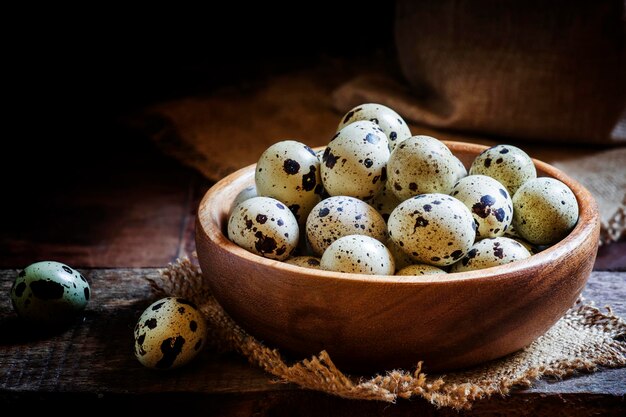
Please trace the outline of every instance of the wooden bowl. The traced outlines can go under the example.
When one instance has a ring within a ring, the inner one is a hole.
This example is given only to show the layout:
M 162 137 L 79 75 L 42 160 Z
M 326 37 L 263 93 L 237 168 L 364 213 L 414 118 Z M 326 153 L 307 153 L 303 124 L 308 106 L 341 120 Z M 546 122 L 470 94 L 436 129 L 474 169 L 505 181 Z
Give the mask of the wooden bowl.
M 527 259 L 489 269 L 451 274 L 414 277 L 373 276 L 306 269 L 252 254 L 228 240 L 226 233 L 228 214 L 235 196 L 244 188 L 254 183 L 254 165 L 248 166 L 224 178 L 208 191 L 199 205 L 196 234 L 197 251 L 203 275 L 217 300 L 236 322 L 256 338 L 270 346 L 302 358 L 326 349 L 340 369 L 367 372 L 404 367 L 410 369 L 423 359 L 425 369 L 439 371 L 466 367 L 503 356 L 526 346 L 549 329 L 573 304 L 586 284 L 596 257 L 599 228 L 598 210 L 594 198 L 583 186 L 548 164 L 534 160 L 539 175 L 557 178 L 572 188 L 579 205 L 579 220 L 574 230 L 559 243 Z M 467 167 L 486 146 L 456 142 L 444 142 Z

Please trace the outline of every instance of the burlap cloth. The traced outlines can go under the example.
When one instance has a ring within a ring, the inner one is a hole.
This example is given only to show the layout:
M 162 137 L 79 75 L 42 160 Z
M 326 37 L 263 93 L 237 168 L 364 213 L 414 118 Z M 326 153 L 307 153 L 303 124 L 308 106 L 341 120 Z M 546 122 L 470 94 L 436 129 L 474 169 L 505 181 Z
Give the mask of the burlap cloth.
M 294 383 L 303 388 L 321 391 L 345 398 L 394 402 L 399 398 L 422 397 L 436 406 L 469 409 L 474 401 L 497 394 L 505 395 L 514 387 L 526 387 L 542 376 L 564 377 L 580 371 L 593 371 L 599 366 L 610 367 L 626 367 L 626 322 L 612 314 L 610 310 L 602 311 L 581 299 L 546 333 L 524 349 L 501 359 L 465 371 L 440 375 L 427 375 L 421 372 L 421 363 L 417 363 L 414 370 L 391 370 L 383 375 L 360 377 L 346 375 L 335 366 L 327 352 L 323 351 L 309 359 L 293 363 L 287 361 L 278 350 L 265 346 L 237 325 L 224 311 L 212 295 L 198 267 L 187 258 L 165 268 L 159 280 L 151 281 L 152 286 L 158 295 L 184 297 L 196 303 L 208 320 L 209 338 L 216 348 L 227 351 L 237 351 L 248 359 L 250 363 L 260 367 L 277 378 L 276 382 Z
M 328 61 L 316 68 L 280 75 L 245 88 L 226 88 L 204 96 L 186 98 L 153 106 L 131 121 L 134 126 L 144 132 L 164 151 L 197 170 L 214 182 L 244 166 L 254 163 L 265 149 L 279 140 L 294 139 L 302 141 L 312 147 L 326 145 L 333 135 L 342 115 L 354 106 L 366 102 L 383 103 L 397 110 L 402 116 L 415 110 L 411 95 L 389 73 L 374 69 L 370 72 L 362 72 L 363 65 L 338 61 Z M 618 240 L 626 229 L 626 147 L 576 146 L 550 143 L 549 139 L 541 142 L 497 138 L 475 134 L 453 132 L 410 123 L 412 133 L 430 135 L 440 139 L 490 144 L 509 143 L 520 147 L 533 157 L 555 165 L 587 187 L 599 203 L 602 226 L 601 244 Z

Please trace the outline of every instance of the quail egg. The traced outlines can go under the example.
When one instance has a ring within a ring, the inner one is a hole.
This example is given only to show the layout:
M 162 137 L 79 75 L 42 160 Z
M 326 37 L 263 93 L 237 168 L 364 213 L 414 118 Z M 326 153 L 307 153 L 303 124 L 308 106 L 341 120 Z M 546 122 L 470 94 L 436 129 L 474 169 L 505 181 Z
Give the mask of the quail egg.
M 159 300 L 150 305 L 141 315 L 134 329 L 135 342 L 134 347 L 135 355 L 141 364 L 149 368 L 158 369 L 171 369 L 179 367 L 189 362 L 196 357 L 201 350 L 206 340 L 207 328 L 205 319 L 194 304 L 182 298 L 168 297 Z
M 229 239 L 244 249 L 267 258 L 282 260 L 287 259 L 298 245 L 299 235 L 298 222 L 292 212 L 281 202 L 275 199 L 267 197 L 254 197 L 241 202 L 233 211 L 228 222 L 228 235 Z
M 439 193 L 448 194 L 459 176 L 459 167 L 456 159 L 444 143 L 430 136 L 413 136 L 396 147 L 390 156 L 387 166 L 387 187 L 402 201 L 420 194 L 433 193 Z
M 411 276 L 424 275 L 443 274 L 447 272 L 440 268 L 431 265 L 425 264 L 412 264 L 414 265 L 409 265 L 399 270 L 395 275 L 402 276 Z
M 395 266 L 397 271 L 407 266 L 412 265 L 417 263 L 418 261 L 409 254 L 405 253 L 399 245 L 394 241 L 392 239 L 388 238 L 385 243 L 386 246 L 392 255 L 394 259 Z
M 459 180 L 454 186 L 450 194 L 464 203 L 471 211 L 477 226 L 476 235 L 478 239 L 488 237 L 493 237 L 502 236 L 511 224 L 513 215 L 513 208 L 511 199 L 505 187 L 496 180 L 490 177 L 482 175 L 470 175 Z
M 10 291 L 11 299 L 14 309 L 21 318 L 35 323 L 50 324 L 62 323 L 74 317 L 85 308 L 91 296 L 89 284 L 82 274 L 74 269 L 62 263 L 51 261 L 44 261 L 34 263 L 28 266 L 18 274 Z
M 234 200 L 229 213 L 229 217 L 231 215 L 233 210 L 237 205 L 246 200 L 253 197 L 257 197 L 258 195 L 256 187 L 256 185 L 252 185 L 245 188 L 237 194 L 237 195 Z
M 330 196 L 350 196 L 364 200 L 368 200 L 374 197 L 382 188 L 386 180 L 386 167 L 389 156 L 388 141 L 386 135 L 375 123 L 368 121 L 358 121 L 348 125 L 339 131 L 327 146 L 322 157 L 321 174 L 323 185 Z
M 536 178 L 536 170 L 532 160 L 523 150 L 511 145 L 502 144 L 487 149 L 477 156 L 471 165 L 469 175 L 485 175 L 496 179 L 506 187 L 510 195 L 513 196 L 521 185 L 527 181 Z
M 475 243 L 465 256 L 451 267 L 450 273 L 482 269 L 505 264 L 530 257 L 531 255 L 525 247 L 515 240 L 505 237 L 497 237 L 483 239 Z
M 395 270 L 394 260 L 391 254 L 385 246 L 378 240 L 368 236 L 358 235 L 348 235 L 340 238 L 333 242 L 325 251 L 321 258 L 321 269 L 332 271 L 373 275 L 393 275 Z
M 370 201 L 368 203 L 378 211 L 381 215 L 385 221 L 387 221 L 391 213 L 397 206 L 401 202 L 391 190 L 389 190 L 385 184 L 380 192 Z
M 307 268 L 316 269 L 320 269 L 320 258 L 315 257 L 311 256 L 301 255 L 303 256 L 297 256 L 287 259 L 285 263 L 302 267 Z
M 545 177 L 541 177 L 525 182 L 513 196 L 513 224 L 517 233 L 529 242 L 536 245 L 549 245 L 557 242 L 565 237 L 573 229 L 577 222 L 579 213 L 576 197 L 566 184 L 556 179 Z
M 456 182 L 465 177 L 468 175 L 468 172 L 462 161 L 455 156 L 453 154 L 453 160 L 456 167 L 455 182 Z
M 355 107 L 345 114 L 338 127 L 337 131 L 354 122 L 359 121 L 368 120 L 377 124 L 387 136 L 389 141 L 389 148 L 391 152 L 395 146 L 411 136 L 409 127 L 399 114 L 390 108 L 380 104 L 372 103 L 367 103 Z
M 433 194 L 423 194 L 404 201 L 391 213 L 388 223 L 389 236 L 405 253 L 409 254 L 420 263 L 425 263 L 436 266 L 444 266 L 452 264 L 462 257 L 468 252 L 475 240 L 475 225 L 471 212 L 462 202 L 455 198 L 447 195 L 435 193 Z
M 357 234 L 370 236 L 380 241 L 385 241 L 387 228 L 384 219 L 374 208 L 361 200 L 352 197 L 336 196 L 323 200 L 314 207 L 309 216 L 306 223 L 306 230 L 307 240 L 312 251 L 321 256 L 329 245 L 340 237 Z
M 292 140 L 283 140 L 272 145 L 264 151 L 257 163 L 255 173 L 255 181 L 258 195 L 277 199 L 287 205 L 299 221 L 303 225 L 311 209 L 321 200 L 322 186 L 320 175 L 320 165 L 315 152 L 308 146 L 300 142 Z

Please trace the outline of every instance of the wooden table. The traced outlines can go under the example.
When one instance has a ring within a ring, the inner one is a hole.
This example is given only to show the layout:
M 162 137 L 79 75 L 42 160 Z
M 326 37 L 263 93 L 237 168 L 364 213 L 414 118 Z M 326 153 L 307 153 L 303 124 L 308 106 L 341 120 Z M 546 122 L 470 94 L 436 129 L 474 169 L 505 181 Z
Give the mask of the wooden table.
M 13 189 L 15 201 L 0 225 L 0 293 L 5 295 L 0 300 L 0 408 L 2 415 L 11 415 L 4 410 L 23 411 L 26 407 L 44 410 L 57 409 L 63 411 L 71 403 L 77 412 L 86 413 L 95 410 L 107 412 L 168 413 L 239 416 L 328 415 L 459 415 L 453 410 L 439 410 L 422 400 L 400 401 L 396 404 L 346 400 L 284 384 L 273 383 L 271 376 L 255 368 L 235 354 L 221 354 L 209 349 L 192 365 L 172 372 L 156 372 L 143 368 L 133 356 L 133 327 L 140 314 L 155 298 L 145 278 L 158 274 L 158 268 L 193 251 L 194 213 L 199 199 L 211 184 L 193 172 L 164 157 L 136 137 L 124 137 L 115 143 L 123 145 L 124 153 L 104 150 L 99 159 L 84 161 L 76 172 L 68 168 L 35 184 L 23 180 Z M 82 322 L 60 333 L 51 335 L 32 334 L 20 328 L 6 295 L 18 270 L 35 261 L 45 259 L 61 261 L 80 269 L 91 282 L 93 295 Z M 539 381 L 533 389 L 516 390 L 510 395 L 477 402 L 467 415 L 623 415 L 626 410 L 626 369 L 612 369 L 575 377 L 562 381 Z M 618 315 L 626 316 L 626 241 L 600 250 L 596 266 L 584 294 L 599 305 L 610 304 Z

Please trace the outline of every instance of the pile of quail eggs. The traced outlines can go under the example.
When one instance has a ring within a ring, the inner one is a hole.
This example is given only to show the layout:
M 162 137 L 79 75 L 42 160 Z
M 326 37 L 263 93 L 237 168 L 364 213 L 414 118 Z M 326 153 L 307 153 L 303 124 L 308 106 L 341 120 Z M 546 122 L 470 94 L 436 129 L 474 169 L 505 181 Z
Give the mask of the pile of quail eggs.
M 227 227 L 228 236 L 234 243 L 258 255 L 303 267 L 350 273 L 402 276 L 461 272 L 491 267 L 524 259 L 565 237 L 574 227 L 578 218 L 578 205 L 573 192 L 563 183 L 553 178 L 538 177 L 532 160 L 524 151 L 512 145 L 498 145 L 487 149 L 475 158 L 469 171 L 444 143 L 430 136 L 412 135 L 406 122 L 394 110 L 379 104 L 368 103 L 353 108 L 342 119 L 335 134 L 323 151 L 316 152 L 300 141 L 286 140 L 275 143 L 264 151 L 256 164 L 255 186 L 244 189 L 235 199 Z

